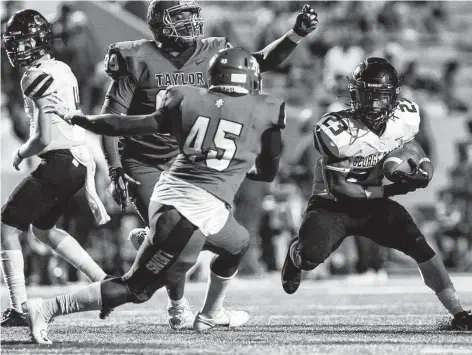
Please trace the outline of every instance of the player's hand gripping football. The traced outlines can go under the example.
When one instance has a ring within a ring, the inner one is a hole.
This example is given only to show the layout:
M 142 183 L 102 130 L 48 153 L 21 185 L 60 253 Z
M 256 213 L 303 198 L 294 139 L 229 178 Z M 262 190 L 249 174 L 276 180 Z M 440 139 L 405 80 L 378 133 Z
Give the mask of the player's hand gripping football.
M 297 15 L 295 24 L 293 30 L 296 34 L 302 37 L 306 36 L 317 28 L 318 24 L 317 14 L 315 10 L 309 5 L 305 4 L 302 9 Z
M 123 213 L 124 213 L 127 207 L 128 201 L 128 188 L 129 184 L 140 185 L 140 182 L 136 181 L 126 174 L 124 172 L 122 167 L 121 167 L 111 169 L 110 176 L 111 182 L 109 188 L 111 194 L 115 202 L 120 206 Z
M 429 174 L 424 170 L 411 158 L 407 160 L 410 166 L 411 170 L 410 174 L 399 170 L 395 171 L 392 175 L 392 180 L 403 183 L 415 188 L 424 188 L 428 186 L 429 182 Z

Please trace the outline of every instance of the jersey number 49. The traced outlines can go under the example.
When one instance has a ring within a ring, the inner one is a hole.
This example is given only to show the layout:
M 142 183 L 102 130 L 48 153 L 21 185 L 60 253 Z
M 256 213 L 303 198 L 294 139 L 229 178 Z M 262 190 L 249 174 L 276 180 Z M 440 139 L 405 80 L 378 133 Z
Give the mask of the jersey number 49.
M 228 168 L 237 151 L 237 147 L 235 142 L 235 138 L 239 137 L 241 133 L 243 125 L 236 122 L 223 119 L 219 119 L 217 127 L 213 137 L 213 147 L 205 147 L 204 142 L 209 130 L 211 118 L 203 116 L 199 116 L 193 125 L 189 132 L 184 145 L 184 153 L 188 155 L 204 155 L 206 164 L 210 168 L 219 171 L 223 171 Z

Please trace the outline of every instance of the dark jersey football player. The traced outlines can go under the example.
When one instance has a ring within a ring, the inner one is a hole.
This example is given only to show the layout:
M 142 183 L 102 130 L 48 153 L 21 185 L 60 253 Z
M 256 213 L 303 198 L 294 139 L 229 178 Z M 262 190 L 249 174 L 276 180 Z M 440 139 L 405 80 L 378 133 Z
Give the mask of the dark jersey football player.
M 150 230 L 129 272 L 121 278 L 109 279 L 71 294 L 47 300 L 33 299 L 23 305 L 30 319 L 33 341 L 43 344 L 52 343 L 47 337 L 47 324 L 54 316 L 103 308 L 113 308 L 128 302 L 141 303 L 149 299 L 156 290 L 177 279 L 184 278 L 186 272 L 196 261 L 199 253 L 205 245 L 218 255 L 211 263 L 211 279 L 203 308 L 196 316 L 193 326 L 196 331 L 205 331 L 219 325 L 236 326 L 244 324 L 250 316 L 245 312 L 228 312 L 222 306 L 228 283 L 236 273 L 241 259 L 249 245 L 249 236 L 245 228 L 238 224 L 230 212 L 235 193 L 245 177 L 260 181 L 272 181 L 277 173 L 281 148 L 281 130 L 285 125 L 285 105 L 283 101 L 260 93 L 260 75 L 258 62 L 247 52 L 238 48 L 230 48 L 220 52 L 210 60 L 208 76 L 209 89 L 186 86 L 174 86 L 167 89 L 161 106 L 155 114 L 124 116 L 113 114 L 94 116 L 75 115 L 55 106 L 44 107 L 46 112 L 56 113 L 70 123 L 79 125 L 96 133 L 113 135 L 154 133 L 167 124 L 178 142 L 179 154 L 168 172 L 163 172 L 155 186 L 149 209 Z
M 205 75 L 209 60 L 214 54 L 230 45 L 226 37 L 203 38 L 203 20 L 200 7 L 195 1 L 150 1 L 147 20 L 155 40 L 141 40 L 116 43 L 109 46 L 105 59 L 106 71 L 113 80 L 108 90 L 103 108 L 101 113 L 136 114 L 145 114 L 153 112 L 158 108 L 166 89 L 170 85 L 208 86 Z M 128 183 L 131 200 L 145 223 L 148 226 L 148 208 L 154 185 L 162 171 L 166 171 L 178 153 L 178 146 L 174 137 L 168 134 L 165 126 L 157 132 L 151 135 L 128 136 L 120 139 L 107 136 L 103 137 L 104 152 L 109 168 L 112 194 L 116 202 L 125 208 L 128 194 Z M 260 66 L 262 72 L 276 68 L 296 47 L 298 42 L 317 27 L 317 14 L 309 5 L 305 5 L 296 18 L 295 25 L 286 35 L 270 44 L 262 50 L 253 54 Z M 187 301 L 184 297 L 184 281 L 169 289 L 169 323 L 174 328 L 180 328 L 194 315 L 185 308 Z M 145 231 L 137 229 L 130 232 L 130 241 L 143 236 Z
M 282 284 L 285 291 L 291 295 L 298 289 L 302 270 L 312 270 L 325 261 L 348 235 L 364 236 L 381 245 L 399 250 L 411 257 L 417 262 L 425 284 L 434 291 L 439 300 L 452 316 L 452 328 L 460 330 L 472 330 L 472 316 L 463 309 L 453 285 L 441 259 L 428 244 L 406 209 L 388 197 L 404 194 L 427 186 L 433 175 L 433 168 L 428 158 L 423 158 L 417 163 L 411 162 L 412 172 L 408 174 L 397 170 L 394 184 L 382 185 L 384 160 L 388 153 L 406 144 L 417 151 L 423 153 L 421 147 L 413 141 L 419 127 L 419 107 L 409 100 L 398 98 L 399 88 L 399 79 L 395 68 L 383 58 L 368 58 L 356 67 L 349 79 L 351 98 L 351 109 L 325 114 L 314 128 L 315 147 L 322 155 L 316 166 L 312 194 L 297 238 L 292 242 L 286 257 L 282 272 Z

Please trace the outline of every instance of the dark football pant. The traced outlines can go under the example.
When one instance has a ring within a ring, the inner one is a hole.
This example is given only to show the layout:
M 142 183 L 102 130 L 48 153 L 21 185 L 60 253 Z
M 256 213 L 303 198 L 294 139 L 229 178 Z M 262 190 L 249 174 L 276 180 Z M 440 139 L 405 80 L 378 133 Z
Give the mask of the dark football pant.
M 170 283 L 175 283 L 185 279 L 185 274 L 196 262 L 200 252 L 205 246 L 219 256 L 212 262 L 212 270 L 226 270 L 226 273 L 218 273 L 219 276 L 228 277 L 234 275 L 249 245 L 249 233 L 234 220 L 233 216 L 229 217 L 225 225 L 219 233 L 205 238 L 201 232 L 175 209 L 171 206 L 162 206 L 151 214 L 150 229 L 148 237 L 140 248 L 133 264 L 129 272 L 121 278 L 110 279 L 102 283 L 102 300 L 104 307 L 112 308 L 128 302 L 140 303 L 146 301 L 160 288 Z M 153 210 L 153 201 L 149 209 Z
M 42 159 L 40 164 L 30 175 L 25 178 L 17 185 L 7 201 L 2 208 L 1 221 L 5 224 L 16 228 L 23 231 L 27 231 L 30 224 L 42 230 L 47 230 L 52 228 L 63 213 L 70 202 L 72 196 L 78 192 L 85 183 L 87 169 L 75 159 L 69 150 L 56 150 L 39 155 Z
M 411 216 L 403 206 L 390 199 L 356 200 L 344 202 L 337 202 L 319 197 L 311 196 L 299 233 L 300 253 L 302 261 L 302 269 L 311 270 L 325 261 L 332 252 L 337 249 L 342 242 L 347 236 L 354 235 L 367 237 L 379 245 L 398 250 L 410 256 L 418 263 L 424 262 L 432 258 L 435 254 L 414 222 Z

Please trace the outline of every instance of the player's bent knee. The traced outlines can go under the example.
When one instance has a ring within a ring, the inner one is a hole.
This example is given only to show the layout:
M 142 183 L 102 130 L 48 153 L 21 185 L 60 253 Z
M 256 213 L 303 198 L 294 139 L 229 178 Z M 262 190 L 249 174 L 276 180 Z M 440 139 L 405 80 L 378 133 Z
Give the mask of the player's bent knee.
M 435 252 L 429 245 L 424 237 L 425 236 L 421 236 L 416 238 L 414 242 L 407 245 L 403 251 L 405 254 L 413 258 L 417 263 L 421 263 L 425 262 L 429 260 L 435 256 Z
M 330 250 L 325 250 L 320 246 L 312 245 L 305 243 L 300 243 L 300 252 L 299 254 L 301 258 L 301 262 L 300 267 L 302 270 L 309 271 L 314 269 L 320 264 L 324 262 L 329 256 L 331 252 Z

